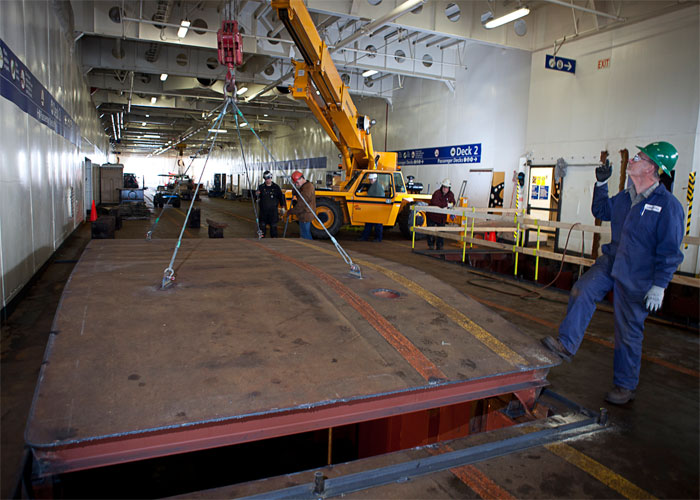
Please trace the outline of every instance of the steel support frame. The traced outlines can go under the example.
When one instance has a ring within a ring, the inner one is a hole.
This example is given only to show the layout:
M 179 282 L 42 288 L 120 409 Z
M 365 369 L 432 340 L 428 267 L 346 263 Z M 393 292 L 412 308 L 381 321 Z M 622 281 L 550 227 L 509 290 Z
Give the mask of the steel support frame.
M 149 429 L 112 436 L 98 437 L 67 444 L 52 446 L 29 445 L 32 451 L 35 466 L 33 472 L 34 480 L 58 474 L 143 460 L 301 433 L 365 421 L 513 393 L 522 401 L 533 402 L 535 393 L 549 384 L 546 379 L 549 367 L 504 374 L 468 381 L 431 386 L 387 394 L 364 397 L 339 402 L 321 403 L 302 408 L 293 408 L 250 416 L 235 417 L 215 421 L 192 423 L 170 428 Z

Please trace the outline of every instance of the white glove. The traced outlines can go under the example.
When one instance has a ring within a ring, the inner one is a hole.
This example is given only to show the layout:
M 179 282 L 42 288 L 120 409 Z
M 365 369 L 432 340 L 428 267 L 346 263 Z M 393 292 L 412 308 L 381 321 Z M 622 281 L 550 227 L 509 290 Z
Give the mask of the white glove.
M 281 207 L 280 212 L 283 217 L 286 213 L 287 212 L 285 208 L 282 208 Z
M 452 208 L 454 207 L 454 203 L 450 202 L 448 202 L 447 208 L 451 209 Z
M 664 294 L 664 289 L 658 286 L 654 285 L 648 291 L 645 296 L 646 306 L 649 311 L 654 312 L 660 309 L 663 300 Z

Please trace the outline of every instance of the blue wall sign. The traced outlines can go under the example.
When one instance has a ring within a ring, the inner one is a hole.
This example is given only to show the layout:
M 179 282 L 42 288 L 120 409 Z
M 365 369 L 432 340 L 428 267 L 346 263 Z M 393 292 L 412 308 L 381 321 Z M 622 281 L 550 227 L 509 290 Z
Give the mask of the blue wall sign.
M 575 73 L 576 64 L 576 60 L 550 55 L 546 55 L 545 67 L 549 69 L 572 73 Z
M 37 120 L 78 147 L 81 143 L 81 135 L 78 126 L 65 110 L 9 48 L 4 41 L 0 39 L 0 94 Z
M 481 143 L 473 144 L 418 149 L 402 150 L 396 151 L 398 154 L 398 164 L 402 166 L 429 165 L 442 165 L 472 163 L 480 163 L 482 150 Z

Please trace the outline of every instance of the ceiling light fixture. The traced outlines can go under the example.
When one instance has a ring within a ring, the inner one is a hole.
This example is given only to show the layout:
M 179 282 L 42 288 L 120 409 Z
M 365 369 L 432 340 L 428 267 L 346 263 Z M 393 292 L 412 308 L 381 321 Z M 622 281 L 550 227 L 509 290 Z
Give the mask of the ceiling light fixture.
M 267 114 L 262 115 L 265 117 L 266 117 L 270 116 Z
M 146 114 L 145 117 L 148 118 L 150 117 L 150 114 Z
M 153 134 L 145 134 L 140 137 L 145 138 L 150 138 L 159 139 L 160 137 L 159 135 Z
M 157 97 L 152 97 L 151 100 L 151 104 L 156 104 L 157 100 Z
M 227 130 L 225 129 L 221 129 L 211 128 L 213 129 L 208 129 L 209 132 L 216 133 L 227 133 Z
M 367 70 L 362 73 L 362 76 L 366 78 L 374 75 L 378 73 L 378 71 L 377 70 L 369 69 L 371 70 Z
M 180 27 L 178 30 L 177 35 L 178 38 L 184 38 L 187 34 L 189 28 L 191 24 L 192 23 L 188 20 L 184 20 L 184 18 L 181 22 Z
M 483 26 L 487 29 L 492 29 L 516 20 L 528 15 L 531 11 L 526 7 L 522 7 L 507 14 L 494 19 L 492 13 L 488 12 L 482 15 L 481 19 Z
M 168 74 L 164 73 L 160 75 L 160 80 L 164 82 L 165 81 L 167 80 L 168 76 Z
M 241 95 L 247 92 L 248 88 L 244 86 L 240 88 L 236 91 L 236 93 L 237 95 Z
M 246 122 L 244 122 L 240 124 L 240 127 L 244 127 L 248 125 L 248 123 Z
M 146 126 L 148 124 L 146 122 L 142 122 L 142 126 Z

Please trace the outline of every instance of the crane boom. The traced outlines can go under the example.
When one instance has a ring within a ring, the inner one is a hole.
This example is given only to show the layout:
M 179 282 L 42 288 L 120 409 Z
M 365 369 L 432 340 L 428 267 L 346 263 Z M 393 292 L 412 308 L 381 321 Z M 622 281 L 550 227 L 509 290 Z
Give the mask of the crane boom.
M 349 87 L 344 84 L 332 59 L 326 43 L 322 40 L 312 21 L 310 14 L 302 0 L 272 0 L 272 5 L 303 57 L 303 61 L 293 61 L 295 68 L 294 84 L 291 88 L 293 97 L 304 101 L 341 153 L 343 167 L 346 171 L 346 178 L 350 178 L 354 169 L 374 169 L 395 170 L 397 165 L 397 154 L 389 152 L 376 152 L 373 147 L 370 132 L 370 121 L 367 116 L 359 115 L 349 92 Z

